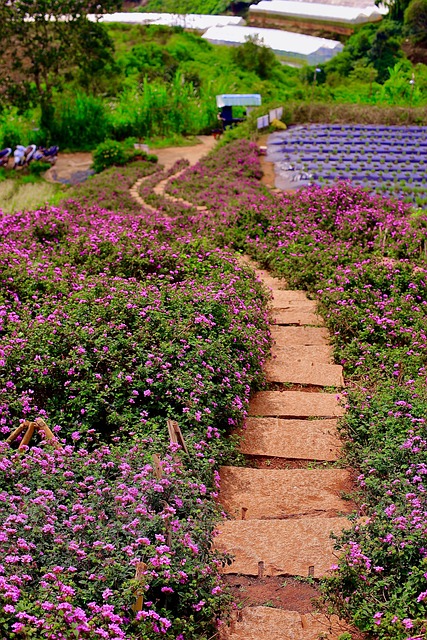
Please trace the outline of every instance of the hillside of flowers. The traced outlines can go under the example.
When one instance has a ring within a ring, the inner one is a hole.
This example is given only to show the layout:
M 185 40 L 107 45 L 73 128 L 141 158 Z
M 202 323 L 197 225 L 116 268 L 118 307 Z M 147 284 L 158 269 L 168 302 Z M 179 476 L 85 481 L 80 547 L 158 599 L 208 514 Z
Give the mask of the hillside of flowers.
M 43 418 L 57 437 L 56 447 L 36 437 L 29 448 L 20 451 L 3 441 L 0 446 L 0 635 L 6 638 L 87 639 L 206 638 L 213 636 L 219 618 L 225 614 L 230 599 L 219 583 L 220 566 L 228 560 L 211 550 L 212 532 L 221 515 L 216 503 L 219 465 L 233 458 L 235 444 L 225 436 L 244 419 L 250 393 L 262 380 L 262 366 L 270 347 L 263 292 L 249 271 L 239 265 L 233 254 L 191 234 L 162 215 L 136 208 L 124 192 L 135 177 L 154 172 L 152 164 L 109 171 L 82 186 L 64 206 L 0 218 L 1 309 L 0 428 L 4 439 L 25 419 Z M 169 441 L 167 418 L 178 421 L 189 453 Z
M 427 442 L 427 216 L 412 213 L 408 206 L 393 200 L 386 200 L 345 183 L 339 183 L 327 188 L 313 187 L 295 194 L 284 194 L 272 199 L 252 177 L 238 176 L 239 167 L 247 166 L 249 156 L 256 162 L 254 146 L 241 142 L 222 150 L 206 162 L 202 162 L 174 182 L 173 190 L 184 198 L 199 197 L 213 209 L 217 226 L 210 224 L 218 242 L 233 244 L 236 249 L 245 251 L 288 281 L 290 286 L 307 289 L 317 298 L 333 338 L 336 361 L 343 364 L 348 387 L 342 398 L 348 410 L 342 425 L 348 443 L 348 460 L 359 470 L 357 499 L 360 509 L 352 528 L 337 544 L 343 556 L 324 585 L 324 597 L 337 613 L 350 620 L 370 637 L 386 640 L 422 640 L 427 634 L 427 466 L 426 462 Z M 221 202 L 214 205 L 215 195 L 209 193 L 209 183 L 225 185 L 228 178 L 230 187 L 223 189 Z

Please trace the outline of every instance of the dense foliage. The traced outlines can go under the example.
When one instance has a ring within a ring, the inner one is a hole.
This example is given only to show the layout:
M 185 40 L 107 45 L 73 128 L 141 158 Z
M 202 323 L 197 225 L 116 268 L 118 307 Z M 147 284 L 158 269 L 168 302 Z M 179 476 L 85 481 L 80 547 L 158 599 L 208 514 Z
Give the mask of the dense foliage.
M 234 92 L 261 93 L 264 105 L 287 105 L 292 99 L 298 110 L 319 101 L 325 106 L 339 104 L 356 104 L 362 106 L 359 121 L 368 121 L 370 107 L 423 107 L 427 102 L 427 72 L 424 64 L 412 65 L 405 57 L 401 47 L 403 38 L 401 25 L 387 20 L 379 25 L 369 25 L 361 28 L 349 39 L 344 52 L 325 64 L 321 64 L 317 73 L 313 67 L 298 69 L 280 64 L 270 50 L 255 42 L 248 42 L 237 48 L 211 45 L 198 35 L 176 28 L 119 24 L 107 26 L 88 22 L 88 29 L 102 29 L 104 44 L 96 47 L 90 34 L 85 39 L 85 45 L 92 46 L 94 58 L 81 56 L 75 62 L 67 58 L 67 68 L 55 86 L 48 89 L 47 81 L 40 81 L 40 91 L 47 91 L 42 114 L 37 103 L 37 88 L 35 82 L 26 81 L 23 85 L 17 75 L 8 76 L 13 90 L 0 97 L 0 146 L 13 146 L 19 143 L 58 144 L 63 148 L 90 149 L 107 139 L 123 140 L 131 136 L 146 140 L 159 136 L 190 135 L 209 132 L 217 126 L 216 94 Z M 38 55 L 44 55 L 44 48 L 32 47 Z M 55 56 L 50 55 L 47 60 L 58 66 Z M 425 112 L 413 116 L 425 122 Z M 409 84 L 414 73 L 415 87 Z M 333 113 L 326 116 L 333 121 Z
M 425 541 L 427 508 L 426 499 L 426 383 L 427 261 L 427 218 L 425 214 L 414 217 L 407 205 L 385 200 L 344 183 L 322 189 L 314 187 L 273 199 L 261 192 L 258 184 L 250 177 L 235 178 L 239 161 L 246 164 L 251 145 L 240 143 L 233 147 L 234 161 L 230 163 L 231 146 L 190 170 L 174 182 L 174 193 L 208 203 L 217 221 L 225 223 L 216 235 L 218 242 L 231 242 L 286 279 L 291 286 L 308 289 L 317 298 L 333 338 L 336 360 L 344 365 L 348 388 L 343 395 L 347 410 L 342 426 L 347 435 L 349 460 L 361 471 L 358 479 L 360 511 L 352 529 L 337 542 L 343 556 L 325 585 L 325 597 L 337 613 L 349 619 L 372 637 L 390 640 L 420 640 L 426 633 L 427 570 Z M 228 192 L 222 191 L 219 207 L 206 186 L 212 181 L 215 186 L 229 176 Z

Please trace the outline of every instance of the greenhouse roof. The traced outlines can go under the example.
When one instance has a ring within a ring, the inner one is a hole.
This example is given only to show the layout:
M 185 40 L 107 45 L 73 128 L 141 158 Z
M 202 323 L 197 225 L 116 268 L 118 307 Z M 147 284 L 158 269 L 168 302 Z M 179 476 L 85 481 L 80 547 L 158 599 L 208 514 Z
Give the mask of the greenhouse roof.
M 315 37 L 281 30 L 239 26 L 227 26 L 223 27 L 211 27 L 202 37 L 214 44 L 231 45 L 239 45 L 245 43 L 249 37 L 256 37 L 262 41 L 264 45 L 270 48 L 279 55 L 287 58 L 296 62 L 305 62 L 309 64 L 316 64 L 327 61 L 343 50 L 343 45 L 338 41 Z
M 245 23 L 241 17 L 235 16 L 202 15 L 196 14 L 149 13 L 132 12 L 119 12 L 111 14 L 106 14 L 99 16 L 92 15 L 88 16 L 90 20 L 94 21 L 98 18 L 100 22 L 138 24 L 146 25 L 153 24 L 173 27 L 178 26 L 191 30 L 204 31 L 210 27 L 230 25 L 244 25 Z
M 309 18 L 318 20 L 356 24 L 372 21 L 379 20 L 387 10 L 373 5 L 364 7 L 359 7 L 347 5 L 340 5 L 312 2 L 303 2 L 288 0 L 262 0 L 256 5 L 250 5 L 249 10 L 252 15 L 263 14 L 304 19 Z
M 257 106 L 261 105 L 261 94 L 222 94 L 216 96 L 216 101 L 218 109 L 225 106 Z

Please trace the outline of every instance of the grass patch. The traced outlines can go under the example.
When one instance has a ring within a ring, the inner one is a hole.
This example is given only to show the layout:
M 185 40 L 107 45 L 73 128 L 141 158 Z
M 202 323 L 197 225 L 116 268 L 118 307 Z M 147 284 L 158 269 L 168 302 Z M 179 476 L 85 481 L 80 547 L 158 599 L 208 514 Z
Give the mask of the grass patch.
M 9 214 L 25 210 L 32 210 L 47 204 L 56 205 L 63 196 L 63 192 L 61 186 L 42 181 L 28 181 L 24 179 L 14 179 L 8 178 L 0 182 L 0 208 L 4 213 Z

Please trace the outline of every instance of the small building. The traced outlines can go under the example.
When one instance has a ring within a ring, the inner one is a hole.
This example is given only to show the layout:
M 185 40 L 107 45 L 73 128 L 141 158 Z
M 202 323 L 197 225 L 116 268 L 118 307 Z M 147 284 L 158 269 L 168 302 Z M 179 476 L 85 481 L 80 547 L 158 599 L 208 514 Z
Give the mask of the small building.
M 233 107 L 246 107 L 246 113 L 248 113 L 251 108 L 261 105 L 261 94 L 221 94 L 216 96 L 216 103 L 218 108 L 220 109 L 219 118 L 222 122 L 224 128 L 245 120 L 241 117 L 237 118 L 233 117 Z

